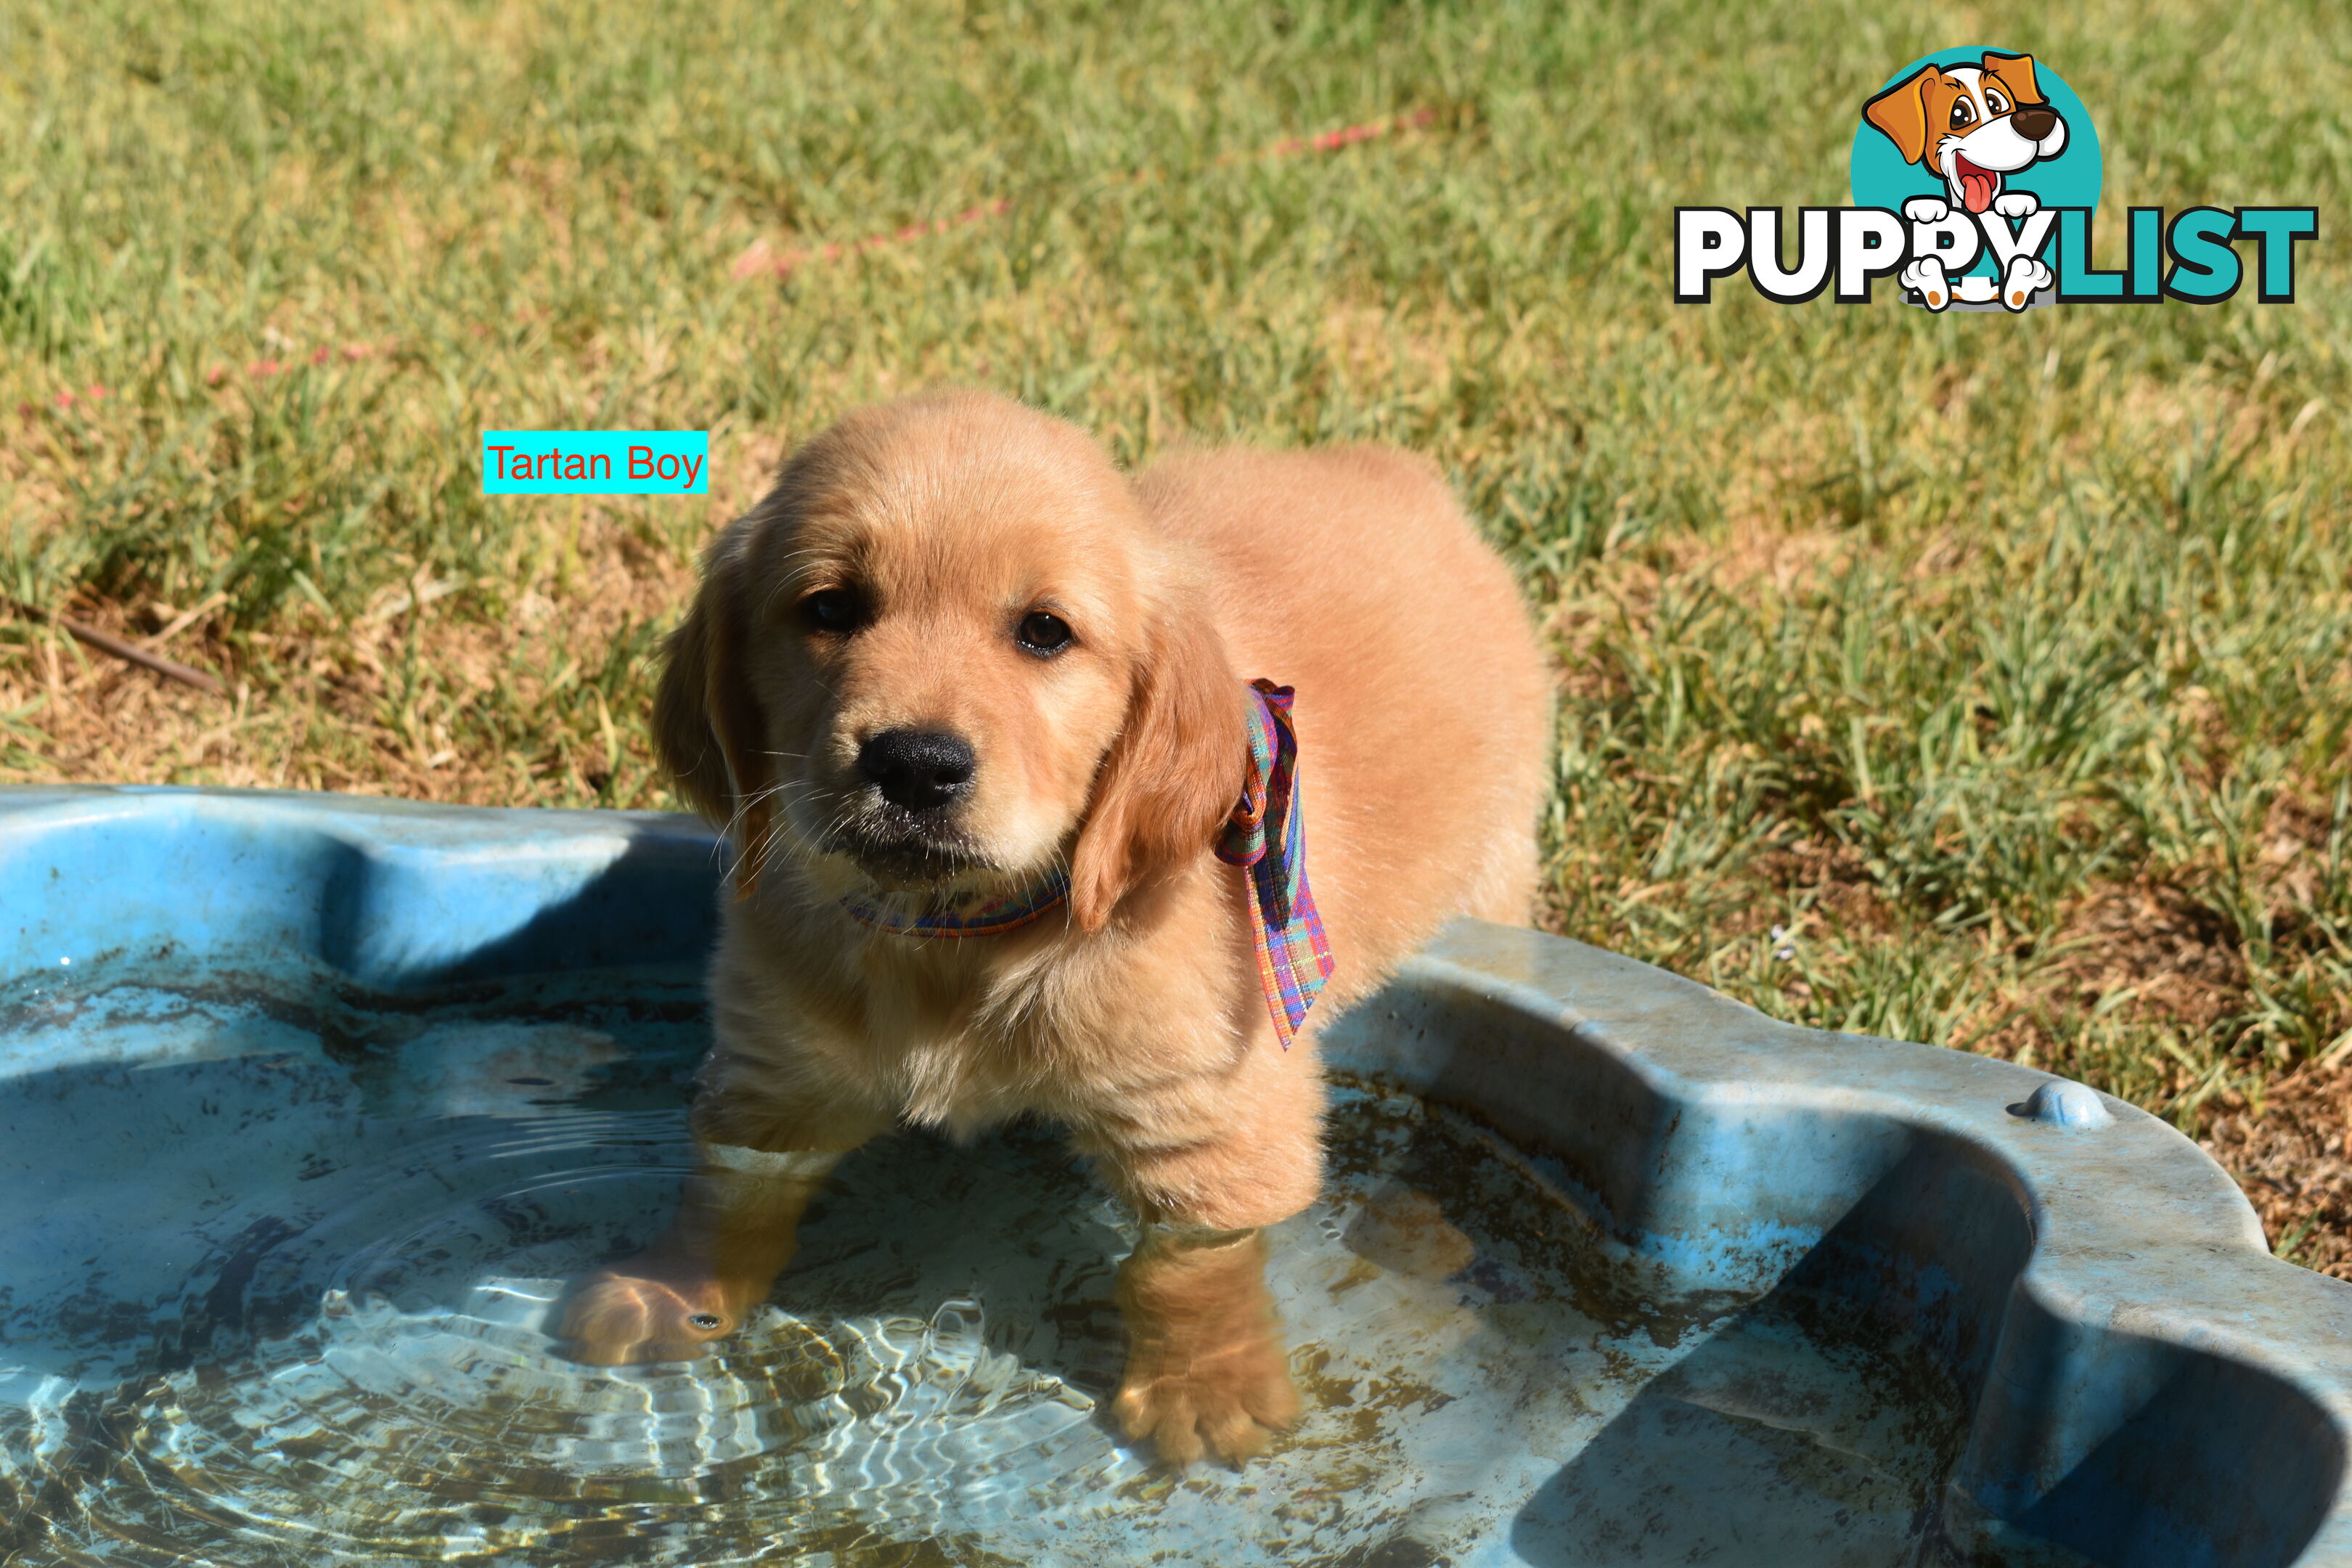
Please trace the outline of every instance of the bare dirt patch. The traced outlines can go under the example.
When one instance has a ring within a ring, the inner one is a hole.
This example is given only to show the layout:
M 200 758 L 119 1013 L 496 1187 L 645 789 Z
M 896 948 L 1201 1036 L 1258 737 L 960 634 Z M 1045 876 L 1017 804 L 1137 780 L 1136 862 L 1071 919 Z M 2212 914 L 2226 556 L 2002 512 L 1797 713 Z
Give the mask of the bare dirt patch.
M 2146 881 L 2101 890 L 2080 906 L 2060 939 L 2059 973 L 2078 1005 L 2127 1010 L 2132 1017 L 2202 1032 L 2242 1005 L 2246 968 L 2212 911 L 2193 902 L 2178 887 Z
M 2271 1081 L 2257 1104 L 2233 1094 L 2212 1119 L 2199 1142 L 2240 1184 L 2260 1215 L 2274 1251 L 2323 1273 L 2352 1281 L 2352 1068 L 2312 1066 Z

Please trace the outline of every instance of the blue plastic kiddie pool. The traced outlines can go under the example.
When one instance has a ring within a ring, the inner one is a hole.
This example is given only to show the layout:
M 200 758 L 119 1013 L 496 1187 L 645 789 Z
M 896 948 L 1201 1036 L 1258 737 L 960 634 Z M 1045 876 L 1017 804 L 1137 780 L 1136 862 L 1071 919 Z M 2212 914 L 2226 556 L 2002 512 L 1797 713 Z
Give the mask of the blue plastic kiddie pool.
M 1121 1357 L 1110 1279 L 1134 1232 L 1046 1129 L 1019 1128 L 965 1149 L 909 1134 L 854 1155 L 805 1226 L 803 1254 L 746 1329 L 700 1362 L 608 1370 L 562 1360 L 543 1323 L 564 1279 L 634 1247 L 662 1223 L 689 1157 L 682 1107 L 706 1029 L 699 982 L 721 863 L 705 829 L 665 816 L 470 810 L 271 793 L 17 789 L 0 802 L 0 1563 L 545 1563 L 1583 1565 L 2352 1564 L 2344 1440 L 2352 1402 L 2352 1289 L 2269 1258 L 2255 1217 L 2221 1172 L 2168 1126 L 2083 1087 L 1963 1053 L 1790 1028 L 1661 971 L 1524 930 L 1459 926 L 1330 1033 L 1332 1180 L 1326 1200 L 1276 1233 L 1272 1279 L 1310 1412 L 1264 1460 L 1171 1474 L 1119 1441 L 1099 1411 Z

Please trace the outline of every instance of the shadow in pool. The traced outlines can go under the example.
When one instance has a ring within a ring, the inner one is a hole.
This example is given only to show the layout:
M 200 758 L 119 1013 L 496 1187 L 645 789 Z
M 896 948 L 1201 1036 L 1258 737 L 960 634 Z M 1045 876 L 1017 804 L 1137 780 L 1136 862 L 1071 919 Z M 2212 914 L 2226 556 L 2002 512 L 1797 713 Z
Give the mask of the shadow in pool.
M 2117 1568 L 2276 1568 L 2295 1559 L 2315 1531 L 2338 1485 L 2345 1458 L 2334 1428 L 2316 1406 L 2273 1380 L 2208 1356 L 2173 1351 L 2173 1369 L 2154 1394 L 2017 1521 L 2026 1533 L 2069 1548 L 2091 1562 Z
M 726 864 L 720 846 L 691 827 L 665 826 L 634 829 L 616 858 L 562 896 L 536 905 L 520 924 L 499 931 L 510 871 L 466 860 L 388 864 L 352 849 L 337 856 L 320 889 L 320 957 L 362 984 L 404 992 L 556 973 L 700 964 L 715 943 L 719 924 L 713 894 Z M 478 921 L 488 928 L 469 938 L 469 927 Z
M 2008 1292 L 2030 1251 L 2028 1223 L 2002 1173 L 1965 1146 L 1921 1135 L 1768 1294 L 1722 1322 L 1689 1354 L 1645 1388 L 1524 1507 L 1513 1530 L 1514 1547 L 1538 1568 L 1574 1568 L 1630 1560 L 1887 1565 L 1913 1563 L 1935 1500 L 1961 1449 Z
M 2032 1245 L 2025 1216 L 1999 1169 L 1967 1145 L 1923 1135 L 1768 1295 L 1717 1325 L 1702 1344 L 1643 1389 L 1522 1508 L 1512 1545 L 1535 1568 L 1591 1568 L 1633 1561 L 1908 1568 L 1920 1564 L 2057 1568 L 2279 1568 L 2307 1542 L 2336 1488 L 2343 1458 L 2321 1411 L 2281 1384 L 2249 1368 L 2109 1333 L 2077 1367 L 2116 1386 L 2080 1393 L 2074 1406 L 2015 1411 L 1990 1394 L 2042 1354 L 2045 1317 L 2012 1292 Z M 1970 1492 L 2025 1486 L 2002 1471 L 2113 1405 L 2107 1435 L 2010 1523 L 1987 1512 Z
M 1696 1348 L 1644 1387 L 1519 1512 L 1511 1537 L 1519 1556 L 1538 1568 L 1580 1568 L 1633 1561 L 1909 1568 L 1961 1443 L 1988 1349 L 1965 1322 L 1997 1310 L 2025 1254 L 2024 1228 L 2012 1196 L 1983 1171 L 1922 1140 L 1767 1296 L 1717 1323 Z M 1937 1216 L 1951 1226 L 1985 1230 L 1976 1266 L 1959 1274 L 1907 1261 L 1902 1245 Z
M 1117 1264 L 1130 1246 L 1119 1213 L 1052 1132 L 1018 1125 L 963 1148 L 927 1135 L 901 1134 L 871 1144 L 841 1165 L 803 1224 L 800 1251 L 770 1298 L 796 1316 L 929 1315 L 941 1300 L 969 1300 L 984 1319 L 987 1349 L 1098 1397 L 1115 1385 L 1124 1345 L 1111 1289 Z

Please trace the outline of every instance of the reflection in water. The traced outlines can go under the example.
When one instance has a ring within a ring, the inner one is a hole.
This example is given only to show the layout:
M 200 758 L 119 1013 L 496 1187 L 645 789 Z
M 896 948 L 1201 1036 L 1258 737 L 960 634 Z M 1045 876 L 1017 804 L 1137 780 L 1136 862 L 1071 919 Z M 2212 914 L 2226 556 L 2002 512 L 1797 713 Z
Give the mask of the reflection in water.
M 1046 1132 L 1020 1130 L 962 1150 L 918 1137 L 885 1141 L 846 1162 L 803 1229 L 803 1252 L 746 1329 L 696 1363 L 597 1370 L 552 1354 L 544 1321 L 566 1278 L 637 1246 L 662 1223 L 692 1153 L 684 1135 L 683 1081 L 703 1035 L 689 989 L 644 981 L 618 1005 L 612 983 L 390 1012 L 241 983 L 194 995 L 82 978 L 79 990 L 0 999 L 16 1060 L 56 1063 L 0 1082 L 0 1560 L 33 1563 L 753 1562 L 1113 1564 L 1151 1552 L 1198 1563 L 1610 1562 L 1622 1545 L 1720 1546 L 1704 1509 L 1665 1528 L 1633 1506 L 1697 1467 L 1718 1501 L 1751 1471 L 1741 1526 L 1756 1540 L 1845 1542 L 1830 1562 L 1907 1563 L 1952 1430 L 1949 1392 L 1916 1359 L 1844 1342 L 1830 1318 L 1690 1297 L 1599 1237 L 1530 1160 L 1466 1120 L 1367 1084 L 1338 1088 L 1328 1198 L 1275 1233 L 1271 1279 L 1309 1413 L 1265 1460 L 1169 1475 L 1120 1444 L 1099 1413 L 1122 1357 L 1110 1285 L 1135 1232 Z

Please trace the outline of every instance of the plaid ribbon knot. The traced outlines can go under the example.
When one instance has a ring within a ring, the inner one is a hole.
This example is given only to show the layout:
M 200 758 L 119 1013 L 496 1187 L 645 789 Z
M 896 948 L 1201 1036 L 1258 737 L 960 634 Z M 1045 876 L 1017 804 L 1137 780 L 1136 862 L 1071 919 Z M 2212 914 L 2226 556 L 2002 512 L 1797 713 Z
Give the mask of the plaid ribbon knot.
M 1246 869 L 1252 910 L 1251 931 L 1264 992 L 1278 1040 L 1286 1051 L 1336 964 L 1312 897 L 1305 867 L 1303 813 L 1297 780 L 1297 743 L 1290 712 L 1295 690 L 1262 679 L 1251 682 L 1250 766 L 1242 793 L 1214 847 L 1220 859 Z
M 1290 712 L 1295 689 L 1261 679 L 1250 683 L 1249 765 L 1241 794 L 1213 845 L 1218 858 L 1245 870 L 1251 905 L 1251 931 L 1262 987 L 1278 1040 L 1286 1051 L 1336 964 L 1312 897 L 1305 868 L 1303 814 L 1297 778 L 1297 743 Z M 1063 904 L 1070 891 L 1067 874 L 1057 870 L 1034 886 L 1011 897 L 961 908 L 950 905 L 911 913 L 854 897 L 841 900 L 845 910 L 860 923 L 893 934 L 953 939 L 998 935 L 1021 928 Z

